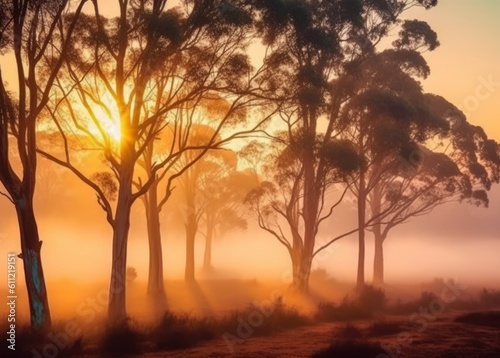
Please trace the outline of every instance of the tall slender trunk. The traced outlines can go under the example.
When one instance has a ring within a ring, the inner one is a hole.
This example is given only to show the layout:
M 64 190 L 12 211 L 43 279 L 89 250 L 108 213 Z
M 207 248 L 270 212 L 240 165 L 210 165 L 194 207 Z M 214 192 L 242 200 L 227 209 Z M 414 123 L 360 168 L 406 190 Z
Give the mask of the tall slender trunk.
M 196 218 L 195 220 L 194 215 L 189 214 L 188 219 L 186 225 L 186 251 L 185 274 L 185 280 L 189 282 L 195 281 L 195 241 L 197 229 Z
M 112 260 L 111 279 L 109 291 L 108 316 L 110 323 L 115 324 L 122 324 L 126 322 L 126 276 L 127 250 L 129 227 L 130 229 L 131 193 L 131 189 L 133 166 L 125 168 L 121 175 L 116 210 L 115 221 L 113 227 Z
M 149 261 L 148 284 L 147 292 L 150 297 L 157 298 L 164 298 L 165 294 L 163 270 L 163 265 L 162 248 L 160 226 L 160 218 L 158 206 L 157 189 L 158 183 L 154 182 L 148 191 L 148 196 L 146 208 L 147 226 L 149 249 Z
M 381 211 L 381 206 L 382 196 L 380 184 L 376 184 L 372 192 L 371 199 L 371 212 L 373 216 L 378 218 L 373 227 L 374 241 L 374 252 L 373 275 L 373 285 L 383 285 L 384 281 L 384 268 L 383 245 L 385 238 L 386 233 L 382 233 L 382 225 L 379 218 Z
M 316 234 L 317 217 L 319 201 L 318 189 L 316 186 L 316 175 L 315 156 L 314 149 L 316 137 L 316 115 L 314 110 L 310 110 L 308 115 L 310 126 L 306 132 L 304 155 L 303 161 L 304 169 L 304 197 L 303 201 L 304 223 L 304 243 L 302 251 L 300 263 L 298 265 L 300 271 L 298 279 L 300 284 L 299 289 L 302 293 L 307 294 L 308 290 L 309 279 L 312 262 L 312 255 L 314 250 Z
M 376 224 L 374 228 L 375 249 L 374 254 L 373 282 L 374 285 L 384 285 L 384 264 L 383 243 L 385 238 L 382 236 L 380 228 L 380 224 Z
M 21 257 L 23 261 L 25 275 L 25 280 L 28 293 L 31 327 L 40 330 L 48 330 L 51 326 L 51 319 L 46 286 L 43 271 L 41 257 L 41 247 L 42 243 L 39 239 L 39 235 L 33 207 L 32 200 L 21 199 L 16 202 L 16 211 L 18 219 L 21 239 L 21 246 L 22 252 Z
M 215 226 L 212 219 L 210 214 L 207 214 L 207 224 L 206 239 L 204 255 L 203 268 L 204 271 L 210 271 L 212 268 L 212 245 L 213 235 L 215 230 Z
M 359 227 L 358 236 L 358 256 L 357 279 L 356 284 L 358 289 L 362 287 L 365 283 L 365 234 L 366 212 L 366 202 L 365 183 L 365 179 L 364 172 L 361 172 L 359 181 L 358 204 L 358 229 Z

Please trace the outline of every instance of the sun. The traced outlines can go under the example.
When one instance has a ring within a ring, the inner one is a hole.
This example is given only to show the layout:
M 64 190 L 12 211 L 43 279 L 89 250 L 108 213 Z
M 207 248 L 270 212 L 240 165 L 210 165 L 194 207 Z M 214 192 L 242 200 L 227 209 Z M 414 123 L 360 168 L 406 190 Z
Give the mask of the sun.
M 122 136 L 121 130 L 120 115 L 116 104 L 108 93 L 106 93 L 100 98 L 101 104 L 94 109 L 94 113 L 96 118 L 99 123 L 95 125 L 96 129 L 100 135 L 105 136 L 115 144 L 120 143 Z

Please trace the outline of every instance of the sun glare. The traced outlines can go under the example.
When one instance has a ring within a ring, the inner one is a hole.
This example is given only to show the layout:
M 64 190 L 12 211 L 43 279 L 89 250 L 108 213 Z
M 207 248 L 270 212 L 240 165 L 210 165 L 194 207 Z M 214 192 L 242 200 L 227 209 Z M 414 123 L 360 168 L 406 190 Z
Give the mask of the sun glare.
M 115 143 L 119 143 L 121 140 L 121 131 L 120 116 L 119 111 L 115 103 L 109 94 L 105 93 L 100 99 L 103 104 L 94 109 L 94 113 L 99 121 L 100 125 L 107 136 Z M 95 130 L 98 130 L 97 125 Z

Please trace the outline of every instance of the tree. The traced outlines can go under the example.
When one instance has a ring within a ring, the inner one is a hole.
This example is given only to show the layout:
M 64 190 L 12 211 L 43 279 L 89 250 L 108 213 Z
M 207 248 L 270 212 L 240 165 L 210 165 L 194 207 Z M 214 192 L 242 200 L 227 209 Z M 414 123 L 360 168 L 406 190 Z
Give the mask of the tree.
M 373 283 L 384 284 L 384 262 L 383 245 L 390 231 L 394 228 L 416 217 L 428 214 L 436 207 L 451 202 L 465 202 L 479 206 L 488 206 L 488 191 L 493 183 L 498 183 L 500 174 L 500 145 L 487 137 L 483 129 L 467 122 L 464 114 L 453 105 L 439 96 L 427 95 L 428 102 L 437 115 L 447 119 L 451 124 L 450 128 L 443 140 L 449 142 L 445 150 L 429 149 L 424 146 L 417 146 L 405 156 L 395 159 L 393 170 L 385 173 L 370 194 L 369 200 L 371 213 L 379 217 L 372 229 L 375 241 Z
M 429 73 L 428 65 L 420 54 L 414 50 L 405 48 L 395 48 L 376 53 L 365 59 L 352 79 L 354 95 L 346 102 L 342 115 L 341 122 L 348 123 L 342 137 L 353 142 L 363 159 L 363 163 L 350 189 L 356 198 L 359 230 L 358 235 L 359 250 L 358 257 L 357 286 L 362 287 L 365 282 L 364 272 L 365 250 L 365 233 L 368 221 L 372 222 L 384 213 L 377 212 L 375 217 L 367 218 L 367 204 L 368 196 L 386 173 L 393 171 L 395 159 L 406 149 L 419 144 L 424 145 L 428 141 L 438 136 L 444 136 L 449 126 L 445 119 L 435 116 L 430 109 L 418 79 L 427 77 Z M 435 48 L 437 40 L 431 31 L 428 48 Z M 409 36 L 406 31 L 402 31 L 401 38 Z M 427 28 L 426 23 L 421 23 L 421 27 Z
M 41 245 L 33 203 L 36 183 L 37 167 L 37 126 L 45 106 L 48 102 L 54 82 L 68 54 L 70 48 L 69 44 L 76 21 L 86 0 L 78 1 L 73 19 L 64 30 L 60 27 L 63 16 L 69 9 L 69 1 L 46 2 L 22 0 L 16 0 L 9 3 L 3 1 L 0 7 L 0 52 L 12 50 L 14 57 L 14 70 L 17 74 L 17 88 L 14 94 L 7 89 L 0 71 L 0 181 L 8 193 L 1 193 L 10 200 L 15 207 L 18 220 L 22 253 L 18 256 L 23 260 L 26 286 L 28 293 L 31 326 L 36 329 L 47 330 L 51 325 L 51 319 L 41 257 Z M 61 39 L 57 52 L 50 42 L 54 36 Z M 21 166 L 19 170 L 14 170 L 13 155 L 20 159 Z M 47 62 L 47 56 L 51 56 L 51 63 Z
M 316 250 L 316 237 L 321 223 L 332 215 L 335 204 L 325 206 L 325 195 L 331 184 L 332 177 L 338 179 L 343 177 L 342 169 L 352 170 L 361 163 L 357 159 L 355 148 L 345 141 L 338 141 L 338 136 L 348 124 L 340 121 L 343 106 L 352 94 L 352 76 L 366 57 L 374 53 L 375 47 L 387 34 L 390 28 L 396 24 L 400 15 L 407 9 L 414 6 L 432 7 L 436 1 L 350 1 L 328 2 L 311 0 L 296 2 L 272 2 L 256 1 L 262 12 L 262 28 L 264 40 L 273 44 L 274 51 L 269 60 L 276 69 L 267 82 L 269 90 L 283 95 L 287 100 L 282 101 L 281 114 L 289 138 L 277 140 L 285 142 L 284 160 L 294 154 L 297 159 L 295 175 L 297 179 L 294 184 L 287 187 L 295 194 L 288 196 L 286 204 L 279 209 L 274 205 L 266 207 L 287 218 L 291 240 L 282 240 L 284 234 L 277 232 L 272 234 L 291 252 L 302 254 L 292 254 L 295 287 L 306 293 L 312 259 L 316 254 L 338 239 L 337 236 Z M 271 186 L 266 184 L 258 197 L 273 190 Z M 267 209 L 260 214 L 271 214 Z
M 119 16 L 112 20 L 101 16 L 97 0 L 93 1 L 95 15 L 80 18 L 71 55 L 65 63 L 65 73 L 59 77 L 57 90 L 54 95 L 56 103 L 50 111 L 56 127 L 65 142 L 74 132 L 86 134 L 109 165 L 107 172 L 90 175 L 74 165 L 70 156 L 71 148 L 67 147 L 65 158 L 59 158 L 43 150 L 45 156 L 69 169 L 96 192 L 98 203 L 105 212 L 107 220 L 113 230 L 113 252 L 108 313 L 111 323 L 124 323 L 126 318 L 125 299 L 125 282 L 127 246 L 131 207 L 134 202 L 143 195 L 162 178 L 167 176 L 169 182 L 185 171 L 187 166 L 172 176 L 170 170 L 183 153 L 195 151 L 194 161 L 198 160 L 206 151 L 234 138 L 235 134 L 222 138 L 218 134 L 235 121 L 248 104 L 246 97 L 251 66 L 243 50 L 245 46 L 245 28 L 251 22 L 245 10 L 224 1 L 187 1 L 176 7 L 168 8 L 163 0 L 139 0 L 131 2 L 118 1 Z M 211 101 L 214 92 L 231 98 L 229 111 L 219 118 L 213 135 L 208 142 L 194 146 L 187 144 L 193 121 L 185 119 L 177 113 L 187 109 L 194 115 L 201 100 Z M 136 164 L 146 151 L 154 152 L 150 144 L 164 131 L 172 134 L 166 155 L 152 157 L 150 165 L 142 173 Z M 162 207 L 151 200 L 150 219 Z M 166 199 L 171 193 L 167 184 Z
M 204 206 L 204 212 L 202 217 L 205 228 L 204 234 L 205 240 L 205 246 L 203 264 L 203 270 L 208 271 L 213 270 L 212 254 L 213 240 L 222 236 L 232 230 L 245 230 L 248 225 L 245 210 L 244 199 L 249 192 L 258 185 L 252 172 L 247 170 L 238 171 L 236 163 L 229 165 L 225 162 L 218 161 L 209 172 L 207 176 L 203 178 L 201 187 L 203 198 L 206 203 Z M 229 157 L 236 154 L 229 152 Z

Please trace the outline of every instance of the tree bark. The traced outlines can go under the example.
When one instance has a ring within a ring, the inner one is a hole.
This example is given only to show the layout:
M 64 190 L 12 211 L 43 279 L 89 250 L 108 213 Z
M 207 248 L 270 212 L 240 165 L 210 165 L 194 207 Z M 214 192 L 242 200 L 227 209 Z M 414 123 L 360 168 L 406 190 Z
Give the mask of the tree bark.
M 213 236 L 215 229 L 213 221 L 210 214 L 207 214 L 207 223 L 206 240 L 204 253 L 203 270 L 206 271 L 210 271 L 212 268 L 212 244 Z
M 158 183 L 154 182 L 147 193 L 148 197 L 146 208 L 147 225 L 149 249 L 149 260 L 148 283 L 147 293 L 151 297 L 161 299 L 165 297 L 164 279 L 163 272 L 163 264 L 162 249 L 160 225 L 160 217 L 158 207 L 157 189 Z
M 383 246 L 384 238 L 380 231 L 380 224 L 376 224 L 374 228 L 375 249 L 374 254 L 373 282 L 374 285 L 379 285 L 379 286 L 384 284 L 384 263 Z
M 39 235 L 34 213 L 33 205 L 31 200 L 21 199 L 16 202 L 16 211 L 18 219 L 20 231 L 22 253 L 20 257 L 22 257 L 25 275 L 25 280 L 28 293 L 31 326 L 35 329 L 44 331 L 50 329 L 51 325 L 51 320 L 46 287 L 42 265 L 41 256 L 41 249 L 42 241 L 39 240 Z
M 311 255 L 307 255 L 304 250 L 299 248 L 295 248 L 291 255 L 292 260 L 293 274 L 292 289 L 297 292 L 306 295 L 309 293 L 309 280 L 312 262 Z
M 126 273 L 128 237 L 130 224 L 131 198 L 132 194 L 131 190 L 132 180 L 133 166 L 127 166 L 121 174 L 120 183 L 118 194 L 115 219 L 113 227 L 112 260 L 111 279 L 109 292 L 108 313 L 108 318 L 111 324 L 124 324 L 127 318 L 126 307 Z
M 185 275 L 185 280 L 188 282 L 195 282 L 195 240 L 197 228 L 196 221 L 193 215 L 189 215 L 188 220 L 186 226 L 186 252 Z
M 379 286 L 384 284 L 384 268 L 383 245 L 386 235 L 382 230 L 381 218 L 378 218 L 373 227 L 374 241 L 374 252 L 373 275 L 373 284 Z M 374 188 L 371 195 L 371 210 L 372 216 L 376 217 L 380 217 L 381 208 L 382 194 L 380 185 L 376 184 Z
M 364 173 L 361 173 L 360 176 L 358 198 L 358 229 L 359 227 L 358 236 L 358 257 L 357 278 L 356 285 L 359 290 L 365 283 L 365 233 L 366 211 L 366 205 L 365 182 Z

